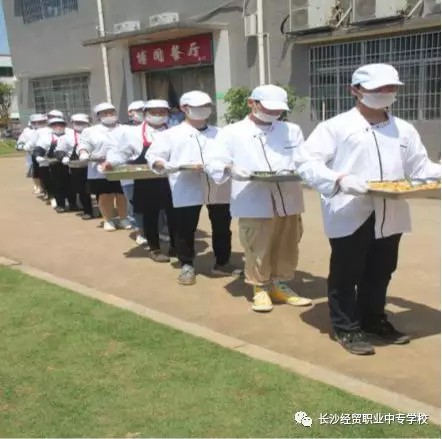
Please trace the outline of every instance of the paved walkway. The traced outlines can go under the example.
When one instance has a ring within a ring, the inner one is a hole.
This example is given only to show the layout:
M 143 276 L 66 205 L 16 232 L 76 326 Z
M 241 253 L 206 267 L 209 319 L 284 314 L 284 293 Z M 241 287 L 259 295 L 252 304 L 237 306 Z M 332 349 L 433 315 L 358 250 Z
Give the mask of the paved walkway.
M 58 215 L 32 195 L 30 181 L 23 178 L 24 158 L 2 158 L 0 162 L 0 199 L 2 203 L 0 214 L 0 254 L 51 273 L 123 298 L 245 341 L 332 370 L 440 408 L 440 200 L 413 200 L 412 205 L 415 232 L 403 238 L 399 268 L 391 285 L 388 309 L 395 324 L 413 336 L 413 342 L 407 346 L 378 346 L 376 356 L 358 357 L 350 355 L 330 339 L 325 286 L 329 253 L 328 243 L 323 234 L 318 195 L 311 191 L 305 190 L 307 212 L 304 217 L 305 235 L 302 242 L 299 269 L 293 287 L 300 293 L 314 299 L 314 306 L 304 310 L 279 305 L 268 315 L 255 314 L 250 309 L 251 290 L 238 280 L 226 279 L 213 279 L 208 275 L 212 260 L 209 244 L 210 240 L 207 215 L 202 216 L 197 246 L 199 253 L 197 269 L 200 274 L 195 287 L 181 287 L 175 282 L 178 271 L 169 265 L 158 265 L 147 259 L 145 251 L 136 247 L 127 232 L 105 233 L 99 227 L 99 221 L 83 222 L 73 214 Z M 241 261 L 241 254 L 234 224 L 234 260 Z

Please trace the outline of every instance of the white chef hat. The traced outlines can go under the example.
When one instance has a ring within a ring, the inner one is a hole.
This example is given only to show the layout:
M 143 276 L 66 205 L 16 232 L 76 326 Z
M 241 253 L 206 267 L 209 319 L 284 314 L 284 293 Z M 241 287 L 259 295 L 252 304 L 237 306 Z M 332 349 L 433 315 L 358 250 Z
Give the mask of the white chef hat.
M 64 118 L 64 113 L 58 110 L 55 109 L 50 111 L 46 114 L 50 117 Z
M 53 118 L 52 118 L 48 121 L 48 125 L 58 124 L 62 124 L 66 125 L 66 121 L 63 118 L 55 117 Z
M 116 111 L 116 108 L 112 104 L 107 102 L 103 102 L 95 106 L 94 111 L 94 112 L 97 116 L 98 114 L 99 113 L 103 111 L 112 110 Z
M 399 79 L 399 72 L 391 65 L 378 63 L 380 64 L 368 64 L 360 67 L 353 73 L 351 85 L 359 85 L 368 90 L 372 90 L 389 85 L 405 85 Z
M 40 113 L 36 114 L 32 114 L 29 119 L 30 123 L 42 122 L 46 122 L 47 120 L 47 116 L 43 114 L 39 114 Z
M 289 111 L 288 103 L 288 99 L 287 92 L 282 88 L 273 84 L 257 86 L 251 93 L 250 98 L 256 101 L 260 101 L 263 107 L 269 110 L 274 110 Z
M 77 122 L 86 123 L 90 123 L 89 116 L 86 114 L 82 113 L 78 113 L 71 116 L 71 122 Z
M 132 102 L 128 107 L 128 112 L 136 110 L 143 110 L 145 106 L 145 102 L 141 100 L 139 100 Z
M 210 96 L 206 93 L 198 90 L 187 92 L 182 95 L 180 99 L 180 106 L 187 105 L 194 107 L 205 106 L 203 105 L 211 104 L 212 100 Z
M 146 110 L 155 108 L 159 108 L 170 109 L 169 103 L 165 100 L 159 99 L 151 99 L 146 102 L 144 107 Z

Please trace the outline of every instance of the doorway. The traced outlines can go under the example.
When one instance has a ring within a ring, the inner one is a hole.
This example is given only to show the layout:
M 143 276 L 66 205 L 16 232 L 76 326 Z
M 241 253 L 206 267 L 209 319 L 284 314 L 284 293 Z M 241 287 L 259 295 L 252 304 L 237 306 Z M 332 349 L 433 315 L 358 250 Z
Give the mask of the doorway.
M 188 91 L 195 90 L 200 90 L 209 94 L 215 105 L 216 103 L 215 96 L 215 82 L 213 66 L 198 66 L 198 67 L 171 69 L 146 73 L 146 87 L 148 99 L 167 99 L 171 107 L 179 107 L 179 100 L 182 94 Z M 210 119 L 210 123 L 214 123 L 217 119 L 216 114 L 216 105 L 214 106 L 214 110 Z

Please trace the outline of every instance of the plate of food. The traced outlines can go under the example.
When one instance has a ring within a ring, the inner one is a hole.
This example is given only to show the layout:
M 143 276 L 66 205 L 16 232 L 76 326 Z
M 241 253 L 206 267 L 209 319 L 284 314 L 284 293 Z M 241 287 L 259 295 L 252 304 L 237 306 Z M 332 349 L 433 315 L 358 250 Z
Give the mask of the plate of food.
M 185 171 L 202 172 L 203 170 L 203 165 L 198 163 L 192 163 L 188 164 L 180 165 L 177 170 L 178 171 Z
M 232 171 L 232 177 L 237 180 L 242 181 L 257 181 L 273 183 L 286 182 L 290 182 L 301 181 L 301 177 L 294 171 L 290 170 L 283 170 L 281 171 L 256 171 L 252 172 L 250 176 L 241 176 Z
M 88 160 L 70 160 L 68 163 L 68 167 L 71 168 L 86 168 L 88 165 Z
M 129 165 L 119 166 L 112 170 L 103 172 L 107 180 L 114 181 L 125 180 L 148 179 L 164 178 L 168 176 L 155 173 L 145 164 L 135 164 Z
M 440 198 L 441 194 L 441 184 L 440 180 L 431 178 L 420 179 L 385 181 L 371 181 L 367 183 L 369 188 L 368 193 L 373 196 L 390 199 L 430 198 Z

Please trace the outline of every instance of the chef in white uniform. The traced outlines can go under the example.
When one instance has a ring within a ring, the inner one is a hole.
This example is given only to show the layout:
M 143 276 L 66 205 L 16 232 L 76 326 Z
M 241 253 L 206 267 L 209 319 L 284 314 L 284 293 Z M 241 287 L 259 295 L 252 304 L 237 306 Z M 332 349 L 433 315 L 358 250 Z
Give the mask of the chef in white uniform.
M 128 107 L 128 119 L 129 117 L 128 125 L 133 125 L 137 126 L 142 124 L 144 120 L 144 115 L 145 101 L 141 100 L 137 100 L 130 103 Z
M 245 252 L 245 281 L 254 287 L 254 297 L 252 309 L 258 312 L 267 312 L 273 309 L 272 303 L 284 303 L 296 306 L 303 306 L 311 304 L 311 300 L 298 295 L 285 283 L 293 279 L 298 260 L 298 247 L 302 234 L 302 223 L 301 214 L 304 210 L 302 188 L 299 182 L 293 181 L 272 183 L 247 181 L 252 172 L 281 172 L 293 170 L 293 151 L 303 143 L 303 135 L 299 126 L 292 123 L 277 121 L 283 112 L 289 110 L 287 94 L 284 89 L 273 85 L 264 85 L 254 89 L 248 101 L 250 113 L 244 120 L 225 127 L 217 138 L 206 169 L 215 181 L 222 183 L 228 179 L 231 173 L 245 181 L 232 180 L 231 207 L 232 216 L 239 219 L 240 240 Z
M 40 169 L 40 164 L 36 160 L 36 156 L 34 152 L 40 137 L 40 143 L 47 143 L 47 138 L 52 136 L 52 131 L 46 122 L 36 129 L 34 135 L 30 136 L 24 146 L 24 150 L 30 153 L 33 157 L 34 166 L 37 171 L 43 190 L 46 195 L 47 202 L 51 204 L 53 208 L 57 207 L 53 192 L 48 165 L 43 162 L 41 171 Z M 46 114 L 47 121 L 48 123 L 51 119 L 56 118 L 64 119 L 64 114 L 59 110 L 53 109 Z
M 97 124 L 84 130 L 80 137 L 78 151 L 80 160 L 85 160 L 92 159 L 97 161 L 88 164 L 88 180 L 91 192 L 98 197 L 98 203 L 100 211 L 105 221 L 103 226 L 105 231 L 114 231 L 118 228 L 131 229 L 132 225 L 127 218 L 127 204 L 119 181 L 108 181 L 102 171 L 99 161 L 105 162 L 107 152 L 111 149 L 117 147 L 118 141 L 116 134 L 119 130 L 119 126 L 116 108 L 110 103 L 101 103 L 95 107 L 94 112 L 98 120 Z M 114 216 L 114 203 L 117 210 L 118 216 L 118 221 Z
M 328 295 L 331 320 L 337 341 L 352 354 L 366 355 L 375 353 L 370 338 L 381 339 L 384 343 L 403 344 L 408 343 L 410 338 L 396 329 L 387 319 L 385 309 L 387 289 L 392 275 L 397 266 L 399 245 L 402 234 L 410 231 L 410 213 L 407 201 L 373 197 L 368 194 L 367 181 L 384 181 L 432 177 L 440 179 L 441 166 L 430 161 L 416 129 L 409 123 L 394 116 L 386 110 L 393 104 L 402 84 L 397 71 L 393 66 L 385 64 L 370 64 L 357 68 L 352 77 L 351 92 L 355 100 L 355 108 L 319 124 L 302 147 L 296 151 L 294 160 L 298 171 L 308 184 L 321 192 L 322 209 L 325 231 L 330 241 L 331 249 L 330 271 L 328 278 Z
M 82 113 L 73 114 L 71 118 L 72 129 L 59 139 L 55 152 L 56 156 L 61 159 L 62 164 L 66 167 L 69 167 L 69 162 L 79 159 L 78 153 L 79 141 L 81 134 L 86 128 L 90 126 L 89 115 Z M 72 168 L 68 169 L 70 190 L 75 200 L 78 193 L 82 207 L 83 213 L 81 217 L 84 220 L 89 220 L 93 218 L 93 211 L 91 195 L 87 183 L 87 166 L 80 168 Z
M 231 252 L 231 233 L 230 229 L 231 219 L 229 210 L 230 192 L 230 181 L 220 186 L 216 185 L 203 170 L 208 152 L 211 148 L 215 147 L 215 140 L 219 131 L 217 127 L 208 125 L 208 120 L 212 112 L 212 101 L 209 95 L 201 91 L 192 91 L 184 94 L 180 100 L 181 109 L 186 115 L 186 120 L 179 125 L 175 126 L 156 136 L 147 153 L 147 161 L 156 172 L 167 172 L 178 169 L 181 165 L 193 165 L 200 169 L 191 171 L 187 170 L 169 173 L 169 181 L 171 186 L 176 226 L 175 242 L 177 253 L 181 266 L 181 272 L 177 281 L 183 285 L 191 285 L 195 283 L 195 272 L 193 264 L 195 255 L 195 235 L 202 206 L 207 206 L 212 227 L 212 243 L 215 256 L 215 264 L 211 272 L 216 275 L 230 275 L 238 273 L 229 263 Z
M 141 216 L 142 226 L 150 251 L 151 258 L 156 262 L 170 262 L 170 257 L 175 255 L 174 242 L 174 228 L 173 207 L 169 182 L 166 178 L 158 178 L 154 179 L 138 179 L 134 181 L 133 198 L 134 213 Z M 169 106 L 168 101 L 155 99 L 146 102 L 144 110 L 144 122 L 140 125 L 130 127 L 126 126 L 123 135 L 119 141 L 117 147 L 110 150 L 107 155 L 106 162 L 102 165 L 107 170 L 127 163 L 136 164 L 146 164 L 146 154 L 157 135 L 167 129 Z M 169 255 L 163 254 L 160 248 L 159 225 L 159 215 L 162 208 L 166 211 L 169 228 L 172 232 L 172 237 Z
M 32 140 L 36 135 L 37 130 L 46 126 L 47 124 L 47 116 L 42 114 L 32 114 L 30 117 L 28 126 L 26 127 L 20 135 L 17 141 L 17 150 L 25 150 L 26 145 L 30 145 L 32 142 Z M 38 164 L 33 157 L 31 151 L 26 151 L 26 160 L 27 164 L 30 168 L 29 171 L 29 175 L 32 177 L 34 185 L 34 193 L 37 197 L 41 197 L 44 193 L 41 183 L 39 175 L 39 168 Z

